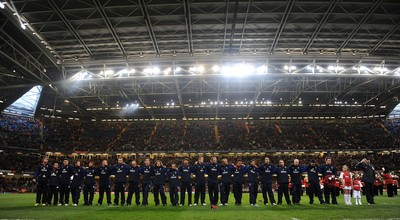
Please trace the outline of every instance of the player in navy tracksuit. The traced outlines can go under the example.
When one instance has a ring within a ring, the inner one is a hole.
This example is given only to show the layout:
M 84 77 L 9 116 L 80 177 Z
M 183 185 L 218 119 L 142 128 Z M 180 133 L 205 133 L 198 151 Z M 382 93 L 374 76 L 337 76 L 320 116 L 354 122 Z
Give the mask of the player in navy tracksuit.
M 222 164 L 220 168 L 221 180 L 220 186 L 221 198 L 221 205 L 227 206 L 229 197 L 232 180 L 232 175 L 234 171 L 234 169 L 233 165 L 229 164 L 227 159 L 225 157 L 222 161 Z
M 274 200 L 274 195 L 272 189 L 272 176 L 275 172 L 276 171 L 276 167 L 274 165 L 270 164 L 270 160 L 267 156 L 265 159 L 265 163 L 259 167 L 259 171 L 261 176 L 262 189 L 262 193 L 264 201 L 264 205 L 268 205 L 268 198 L 269 196 L 269 200 L 272 205 L 276 205 L 275 198 Z M 268 192 L 268 196 L 267 198 L 267 194 Z
M 284 194 L 285 198 L 285 199 L 288 205 L 291 205 L 291 203 L 289 195 L 289 186 L 288 188 L 289 180 L 289 173 L 290 171 L 287 166 L 284 165 L 284 161 L 283 160 L 279 160 L 279 164 L 275 172 L 277 174 L 278 190 L 278 205 L 281 205 L 282 203 L 282 197 Z
M 99 176 L 99 193 L 98 206 L 102 205 L 104 194 L 105 192 L 106 194 L 107 203 L 110 207 L 111 203 L 111 188 L 110 177 L 112 170 L 112 168 L 108 166 L 108 161 L 106 160 L 102 160 L 102 165 L 98 167 L 96 171 L 96 175 Z
M 195 186 L 195 190 L 194 203 L 195 207 L 197 205 L 199 201 L 199 197 L 200 197 L 200 201 L 202 205 L 206 205 L 205 200 L 205 196 L 206 182 L 205 175 L 206 167 L 204 163 L 204 157 L 199 157 L 197 162 L 192 168 L 192 172 L 195 176 L 194 182 Z
M 47 157 L 43 158 L 42 163 L 38 165 L 35 171 L 35 179 L 37 183 L 36 188 L 36 202 L 35 206 L 42 204 L 43 206 L 46 205 L 48 199 L 47 197 L 48 185 L 48 181 L 50 177 L 52 166 L 48 164 L 48 158 Z
M 322 196 L 319 178 L 318 174 L 319 174 L 318 170 L 318 166 L 315 162 L 315 160 L 311 160 L 310 164 L 309 165 L 305 167 L 305 169 L 308 175 L 308 181 L 309 185 L 308 190 L 308 195 L 310 200 L 309 203 L 312 204 L 314 203 L 314 194 L 316 195 L 320 202 L 320 204 L 324 204 L 324 202 Z
M 325 160 L 325 164 L 320 166 L 319 168 L 319 172 L 323 175 L 324 181 L 324 188 L 325 202 L 326 204 L 330 204 L 330 194 L 332 198 L 332 204 L 338 204 L 336 198 L 336 196 L 335 187 L 331 187 L 332 185 L 327 183 L 325 180 L 330 181 L 335 181 L 335 176 L 337 176 L 337 172 L 336 168 L 332 165 L 332 161 L 330 157 L 327 157 Z
M 133 160 L 129 169 L 129 178 L 128 176 L 129 183 L 128 190 L 127 205 L 130 206 L 132 201 L 133 194 L 135 193 L 135 201 L 136 205 L 140 205 L 140 185 L 139 187 L 140 179 L 140 168 L 135 160 Z
M 71 191 L 73 206 L 77 206 L 79 203 L 80 196 L 82 187 L 83 179 L 85 175 L 85 171 L 83 167 L 81 165 L 80 161 L 77 161 L 73 169 L 73 178 L 71 184 Z
M 60 204 L 63 205 L 68 206 L 69 200 L 70 188 L 72 172 L 73 166 L 69 165 L 69 161 L 68 159 L 64 159 L 63 162 L 63 166 L 58 170 L 60 178 L 59 186 L 60 198 L 59 196 Z
M 84 193 L 84 205 L 89 205 L 91 206 L 93 202 L 95 186 L 95 173 L 96 171 L 93 166 L 93 162 L 91 160 L 89 163 L 89 166 L 86 170 L 84 180 L 83 195 Z
M 235 205 L 240 206 L 242 203 L 243 185 L 244 181 L 245 183 L 244 174 L 247 173 L 247 167 L 243 166 L 242 164 L 242 160 L 238 159 L 234 168 L 232 181 L 233 183 L 233 190 L 235 201 Z
M 153 189 L 154 199 L 155 204 L 157 207 L 160 203 L 159 196 L 160 195 L 163 206 L 166 206 L 167 202 L 166 203 L 166 198 L 164 190 L 165 180 L 167 176 L 167 170 L 163 165 L 161 161 L 157 160 L 155 163 L 154 170 L 154 185 Z
M 54 198 L 53 206 L 54 205 L 55 207 L 58 203 L 58 197 L 59 181 L 60 177 L 58 173 L 58 163 L 54 163 L 53 166 L 53 167 L 50 172 L 50 176 L 48 182 L 48 194 L 47 205 L 51 205 L 52 203 L 52 199 Z
M 292 186 L 292 200 L 293 204 L 298 205 L 300 204 L 301 196 L 302 184 L 301 179 L 302 181 L 302 176 L 300 175 L 304 172 L 304 168 L 299 164 L 299 160 L 297 159 L 295 159 L 292 165 L 288 167 Z
M 150 159 L 148 158 L 146 158 L 144 166 L 143 167 L 142 166 L 140 171 L 142 176 L 143 176 L 142 181 L 142 186 L 143 196 L 142 205 L 144 206 L 148 206 L 148 195 L 151 187 L 153 183 L 152 182 L 152 178 L 154 175 L 154 167 L 150 165 Z
M 119 203 L 119 199 L 121 195 L 121 205 L 122 207 L 125 203 L 125 187 L 127 179 L 127 175 L 129 174 L 129 166 L 124 163 L 123 158 L 118 158 L 118 162 L 113 168 L 113 174 L 115 175 L 114 186 L 114 204 L 116 207 Z
M 170 201 L 173 206 L 177 206 L 178 204 L 178 192 L 180 184 L 179 178 L 179 174 L 176 164 L 173 164 L 172 163 L 171 168 L 168 172 L 168 177 L 170 196 Z
M 258 186 L 259 171 L 257 165 L 256 167 L 256 162 L 255 160 L 251 160 L 251 162 L 247 169 L 248 178 L 247 179 L 248 184 L 249 188 L 249 195 L 250 205 L 253 206 L 258 206 L 257 202 Z
M 211 163 L 206 165 L 206 172 L 208 175 L 208 190 L 211 208 L 214 209 L 215 209 L 218 202 L 218 176 L 220 172 L 219 166 L 217 163 L 217 158 L 214 156 L 210 159 Z
M 191 167 L 189 164 L 189 160 L 184 158 L 183 165 L 179 167 L 178 171 L 181 178 L 181 189 L 180 202 L 180 206 L 183 206 L 185 202 L 185 195 L 187 191 L 188 199 L 188 205 L 191 206 L 192 204 L 192 188 L 191 171 Z

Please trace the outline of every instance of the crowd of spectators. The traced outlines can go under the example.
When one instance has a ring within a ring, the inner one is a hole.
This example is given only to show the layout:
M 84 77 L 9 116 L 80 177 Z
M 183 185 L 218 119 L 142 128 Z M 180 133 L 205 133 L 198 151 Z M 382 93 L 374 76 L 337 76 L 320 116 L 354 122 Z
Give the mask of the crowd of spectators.
M 38 154 L 26 153 L 16 153 L 12 151 L 6 152 L 8 153 L 2 152 L 0 155 L 0 170 L 8 170 L 12 172 L 13 173 L 20 173 L 24 171 L 32 171 L 32 167 L 38 164 L 39 164 L 40 160 L 41 160 L 42 156 Z
M 18 193 L 33 192 L 36 186 L 35 182 L 32 181 L 34 180 L 30 177 L 26 177 L 14 178 L 16 177 L 10 178 L 5 178 L 0 176 L 0 193 Z
M 150 122 L 120 123 L 64 121 L 58 120 L 46 120 L 42 121 L 5 115 L 0 115 L 0 145 L 56 151 L 98 151 L 102 152 L 119 151 L 178 151 L 199 150 L 206 151 L 271 150 L 344 149 L 390 149 L 398 147 L 400 143 L 400 122 L 391 120 L 386 121 L 376 120 L 355 120 L 347 121 L 343 120 L 327 121 L 282 121 L 278 122 L 264 121 L 251 121 L 247 122 L 241 121 L 199 122 Z
M 41 144 L 40 131 L 40 124 L 39 120 L 32 119 L 28 118 L 21 118 L 10 116 L 4 115 L 0 115 L 0 145 L 21 146 L 28 148 L 39 148 Z

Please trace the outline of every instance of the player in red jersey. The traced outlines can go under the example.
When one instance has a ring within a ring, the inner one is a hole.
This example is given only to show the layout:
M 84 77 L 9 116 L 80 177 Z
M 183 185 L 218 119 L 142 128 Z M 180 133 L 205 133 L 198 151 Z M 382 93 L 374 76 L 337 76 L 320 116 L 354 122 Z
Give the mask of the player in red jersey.
M 384 182 L 386 186 L 387 192 L 388 197 L 392 197 L 394 196 L 393 187 L 393 178 L 392 176 L 387 169 L 383 168 L 384 173 L 383 176 Z
M 361 182 L 361 178 L 357 173 L 354 178 L 353 185 L 353 198 L 355 199 L 356 205 L 362 205 L 361 200 L 362 191 L 362 187 L 364 186 L 363 182 Z
M 347 165 L 343 165 L 341 174 L 340 175 L 339 179 L 341 180 L 343 187 L 344 192 L 344 196 L 345 204 L 348 205 L 352 205 L 351 200 L 351 192 L 353 185 L 353 183 L 352 178 L 353 178 L 352 174 L 349 170 L 348 166 Z

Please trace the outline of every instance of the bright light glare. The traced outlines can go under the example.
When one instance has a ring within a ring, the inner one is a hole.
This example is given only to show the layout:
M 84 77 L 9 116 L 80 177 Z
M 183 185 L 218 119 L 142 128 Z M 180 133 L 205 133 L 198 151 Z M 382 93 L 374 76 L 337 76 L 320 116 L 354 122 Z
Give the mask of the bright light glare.
M 365 66 L 360 66 L 358 67 L 354 67 L 351 69 L 358 71 L 364 71 L 366 73 L 370 70 Z
M 107 76 L 107 75 L 111 75 L 115 72 L 112 70 L 107 70 L 103 73 Z
M 26 29 L 26 25 L 23 23 L 21 23 L 21 27 L 24 31 Z
M 227 66 L 222 67 L 222 74 L 226 76 L 230 76 L 239 77 L 249 75 L 255 72 L 255 67 L 247 64 L 239 64 L 241 65 Z
M 176 67 L 175 72 L 178 73 L 182 70 L 180 67 Z
M 157 67 L 153 67 L 155 68 L 150 69 L 152 68 L 145 68 L 143 71 L 144 74 L 158 74 L 160 73 L 160 69 Z
M 196 67 L 190 67 L 189 70 L 190 72 L 197 73 L 198 72 L 198 68 Z
M 158 67 L 154 67 L 152 70 L 152 73 L 155 74 L 159 74 L 160 73 L 160 69 Z
M 130 104 L 126 104 L 126 106 L 122 108 L 121 109 L 120 115 L 121 113 L 121 115 L 130 114 L 134 113 L 139 107 L 139 104 L 137 103 L 132 103 Z M 117 106 L 118 107 L 119 107 L 118 103 Z
M 130 69 L 129 72 L 131 74 L 133 74 L 137 71 L 134 69 Z
M 81 80 L 89 78 L 91 78 L 91 76 L 87 71 L 83 70 L 74 75 L 71 79 L 76 80 Z
M 335 71 L 340 71 L 344 69 L 344 67 L 340 66 L 328 66 L 328 70 Z
M 263 65 L 257 68 L 257 73 L 259 74 L 263 74 L 267 73 L 268 69 L 267 66 Z
M 378 72 L 386 72 L 388 69 L 384 67 L 375 67 L 374 66 L 373 71 Z
M 0 8 L 3 9 L 5 8 L 5 4 L 2 2 L 0 2 Z
M 198 71 L 201 73 L 203 73 L 205 69 L 204 66 L 200 65 L 199 67 L 198 65 Z
M 297 67 L 295 66 L 289 66 L 285 65 L 284 68 L 284 70 L 290 70 L 288 69 L 293 70 L 297 69 Z
M 127 75 L 130 71 L 127 69 L 123 69 L 118 72 L 117 71 L 117 75 L 120 77 L 124 77 L 123 76 L 125 73 Z
M 217 65 L 214 65 L 212 68 L 213 73 L 214 72 L 218 72 L 220 69 L 221 68 Z
M 130 106 L 130 107 L 137 108 L 139 107 L 139 104 L 135 103 L 137 104 L 132 103 Z M 128 107 L 128 104 L 127 105 Z
M 169 66 L 168 68 L 164 70 L 164 75 L 168 75 L 172 70 Z
M 143 71 L 144 74 L 150 74 L 152 72 L 151 68 L 145 68 Z
M 369 69 L 365 66 L 360 66 L 360 70 L 365 71 L 367 71 Z

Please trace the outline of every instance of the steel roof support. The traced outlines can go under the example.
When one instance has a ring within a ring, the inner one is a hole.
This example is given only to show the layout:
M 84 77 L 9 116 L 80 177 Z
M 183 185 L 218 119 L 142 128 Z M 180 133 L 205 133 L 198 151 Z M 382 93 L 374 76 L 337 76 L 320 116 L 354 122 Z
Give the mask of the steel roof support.
M 99 0 L 93 0 L 93 1 L 103 20 L 112 36 L 122 54 L 124 58 L 128 57 L 128 53 L 127 53 L 112 24 L 110 20 L 107 15 L 107 14 Z
M 283 15 L 277 31 L 274 38 L 270 48 L 269 51 L 269 52 L 271 55 L 274 51 L 278 43 L 280 37 L 282 33 L 284 28 L 286 25 L 287 21 L 292 9 L 295 2 L 295 0 L 288 0 L 287 3 L 287 5 Z
M 339 1 L 340 0 L 333 0 L 328 9 L 322 18 L 317 27 L 310 38 L 303 50 L 304 53 L 307 53 L 314 41 L 320 32 L 322 28 L 326 23 L 329 17 L 335 8 Z
M 351 32 L 343 42 L 338 48 L 336 51 L 336 53 L 340 53 L 347 45 L 349 42 L 354 36 L 358 31 L 366 22 L 376 9 L 382 4 L 383 0 L 376 0 L 374 4 L 373 5 L 363 17 L 358 23 L 357 25 Z
M 161 53 L 158 44 L 153 28 L 150 18 L 150 16 L 147 9 L 146 4 L 144 0 L 139 0 L 139 4 L 141 8 L 141 9 L 144 19 L 148 32 L 152 41 L 153 46 L 156 54 L 157 55 L 159 56 Z
M 72 35 L 76 38 L 82 47 L 90 57 L 93 57 L 93 54 L 85 42 L 80 36 L 68 19 L 63 13 L 56 3 L 55 4 L 54 0 L 48 0 L 49 3 L 56 13 L 67 27 Z

